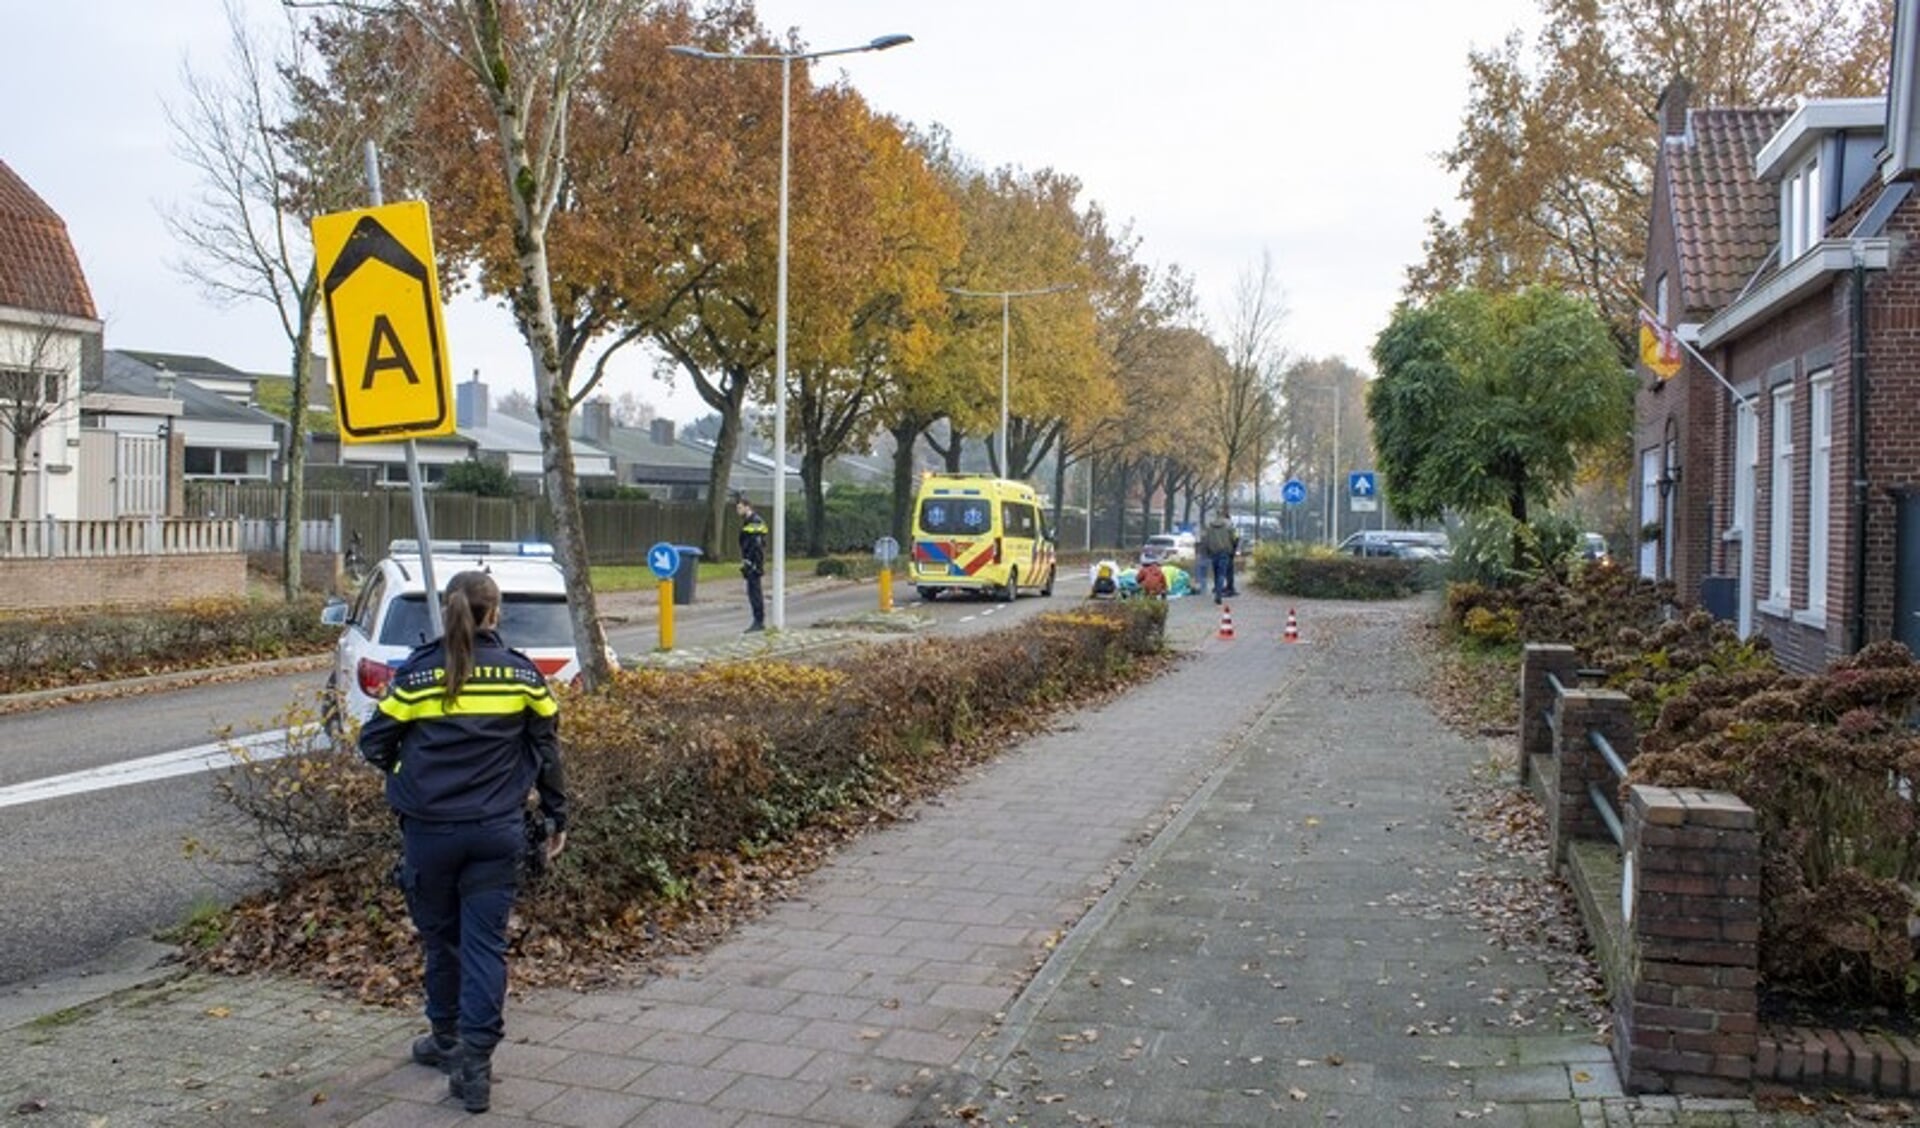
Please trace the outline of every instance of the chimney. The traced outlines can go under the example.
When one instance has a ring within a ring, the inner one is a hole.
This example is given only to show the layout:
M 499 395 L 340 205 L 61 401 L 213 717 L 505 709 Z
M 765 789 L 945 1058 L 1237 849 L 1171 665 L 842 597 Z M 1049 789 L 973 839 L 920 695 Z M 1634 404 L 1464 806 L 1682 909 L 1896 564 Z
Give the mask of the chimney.
M 650 423 L 650 437 L 652 442 L 661 446 L 672 446 L 675 441 L 675 424 L 671 419 L 655 418 Z
M 604 445 L 610 441 L 613 427 L 612 403 L 604 397 L 597 397 L 582 404 L 580 417 L 582 437 L 589 442 Z
M 461 427 L 487 427 L 489 404 L 486 385 L 480 380 L 479 370 L 475 369 L 473 378 L 456 386 L 456 426 Z
M 1683 77 L 1674 77 L 1663 91 L 1657 104 L 1656 112 L 1663 139 L 1683 138 L 1687 134 L 1689 103 L 1692 87 L 1691 81 Z

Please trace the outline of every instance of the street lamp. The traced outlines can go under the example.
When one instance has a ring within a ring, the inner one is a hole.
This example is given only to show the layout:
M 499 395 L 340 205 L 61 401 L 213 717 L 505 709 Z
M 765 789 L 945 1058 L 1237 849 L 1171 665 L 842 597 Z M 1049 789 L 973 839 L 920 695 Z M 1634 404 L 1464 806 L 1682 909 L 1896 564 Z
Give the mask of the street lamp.
M 950 287 L 945 288 L 947 292 L 960 296 L 998 298 L 1002 305 L 1002 359 L 1000 416 L 998 438 L 998 458 L 1000 473 L 1004 476 L 1011 476 L 1007 455 L 1009 394 L 1010 302 L 1012 298 L 1037 296 L 1067 291 L 1075 288 L 1070 284 L 1057 284 L 1046 288 L 1009 291 L 979 291 Z
M 784 628 L 786 538 L 785 533 L 787 467 L 786 460 L 786 383 L 788 326 L 788 227 L 791 63 L 824 57 L 889 49 L 912 41 L 910 34 L 883 35 L 859 46 L 795 53 L 722 53 L 685 45 L 668 46 L 668 52 L 695 59 L 737 62 L 778 61 L 782 68 L 782 97 L 778 218 L 775 404 L 775 462 L 772 540 L 773 563 L 770 626 L 777 631 Z

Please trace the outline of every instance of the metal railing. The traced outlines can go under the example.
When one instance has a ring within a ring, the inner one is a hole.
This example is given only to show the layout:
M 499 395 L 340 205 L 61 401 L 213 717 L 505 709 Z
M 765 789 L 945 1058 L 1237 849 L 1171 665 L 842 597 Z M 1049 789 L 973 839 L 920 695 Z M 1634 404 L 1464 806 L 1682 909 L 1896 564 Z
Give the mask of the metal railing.
M 1598 782 L 1589 782 L 1585 794 L 1616 845 L 1624 847 L 1624 832 L 1622 822 L 1613 802 Z M 1586 735 L 1590 745 L 1597 751 L 1610 770 L 1616 788 L 1628 776 L 1626 764 L 1606 737 L 1598 731 L 1589 729 Z M 1552 703 L 1542 711 L 1543 719 L 1549 730 L 1555 734 L 1557 747 L 1559 728 L 1559 702 L 1568 690 L 1555 673 L 1549 672 L 1544 676 L 1552 693 Z M 1605 676 L 1605 670 L 1582 669 L 1575 672 L 1580 679 L 1598 679 Z
M 1624 848 L 1624 833 L 1620 817 L 1612 802 L 1597 782 L 1589 782 L 1587 789 L 1587 796 L 1616 844 Z M 1597 731 L 1589 730 L 1588 737 L 1590 744 L 1599 752 L 1611 771 L 1617 792 L 1618 785 L 1627 775 L 1626 765 L 1606 737 Z
M 25 559 L 51 559 L 228 554 L 240 552 L 239 523 L 232 520 L 145 518 L 85 520 L 0 520 L 0 558 Z

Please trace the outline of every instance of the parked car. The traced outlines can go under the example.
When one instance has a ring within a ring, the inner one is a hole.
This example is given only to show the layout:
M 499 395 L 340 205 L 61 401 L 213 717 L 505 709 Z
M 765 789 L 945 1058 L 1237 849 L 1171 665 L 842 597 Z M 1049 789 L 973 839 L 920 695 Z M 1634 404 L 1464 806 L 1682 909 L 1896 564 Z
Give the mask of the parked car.
M 1171 564 L 1190 571 L 1194 568 L 1197 553 L 1194 534 L 1188 532 L 1151 535 L 1140 551 L 1139 562 L 1142 566 L 1151 563 L 1164 565 Z
M 1594 532 L 1582 533 L 1580 551 L 1583 559 L 1592 563 L 1605 563 L 1610 561 L 1610 552 L 1605 538 L 1602 534 Z
M 1352 534 L 1337 547 L 1339 552 L 1363 557 L 1392 558 L 1445 561 L 1451 557 L 1450 544 L 1445 533 L 1405 530 L 1368 530 Z
M 412 650 L 433 638 L 417 541 L 393 541 L 386 557 L 373 566 L 352 601 L 331 599 L 322 612 L 322 622 L 342 627 L 326 688 L 321 720 L 330 734 L 339 736 L 346 720 L 364 723 L 371 715 L 397 669 Z M 432 541 L 430 546 L 436 582 L 443 587 L 458 572 L 477 569 L 489 573 L 501 589 L 500 636 L 510 646 L 526 654 L 549 680 L 568 682 L 580 674 L 564 580 L 550 545 L 532 543 Z

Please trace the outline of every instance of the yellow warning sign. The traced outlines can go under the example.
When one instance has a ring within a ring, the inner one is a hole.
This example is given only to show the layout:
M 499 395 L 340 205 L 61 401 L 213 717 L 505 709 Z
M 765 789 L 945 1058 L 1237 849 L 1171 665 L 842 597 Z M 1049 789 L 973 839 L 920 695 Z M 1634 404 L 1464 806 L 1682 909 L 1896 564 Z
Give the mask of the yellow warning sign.
M 455 426 L 450 375 L 427 205 L 419 200 L 314 217 L 312 227 L 322 300 L 329 326 L 338 424 L 343 442 L 370 442 L 451 434 Z

